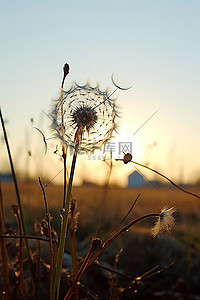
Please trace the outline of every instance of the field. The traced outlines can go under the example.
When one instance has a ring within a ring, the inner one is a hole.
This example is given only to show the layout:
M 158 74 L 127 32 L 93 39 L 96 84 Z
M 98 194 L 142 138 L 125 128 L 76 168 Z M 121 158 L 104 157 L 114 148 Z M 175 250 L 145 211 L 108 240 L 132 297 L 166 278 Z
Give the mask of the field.
M 159 237 L 153 238 L 151 234 L 151 228 L 156 220 L 152 218 L 139 222 L 128 231 L 124 233 L 105 250 L 99 259 L 100 265 L 94 265 L 90 267 L 82 278 L 80 285 L 81 292 L 87 295 L 87 299 L 200 299 L 200 220 L 200 200 L 173 187 L 159 188 L 126 189 L 117 187 L 81 186 L 75 186 L 72 191 L 73 197 L 77 199 L 77 210 L 80 214 L 76 236 L 79 259 L 87 254 L 93 236 L 98 237 L 104 241 L 112 235 L 112 230 L 116 228 L 127 213 L 138 195 L 140 195 L 133 209 L 124 221 L 120 228 L 132 220 L 145 214 L 159 212 L 164 207 L 176 206 L 175 219 L 175 226 L 172 231 L 171 235 L 165 234 Z M 45 208 L 41 189 L 38 183 L 20 183 L 20 192 L 26 220 L 28 234 L 33 234 L 33 225 L 36 220 L 41 220 L 45 215 Z M 53 217 L 52 225 L 57 232 L 59 231 L 60 213 L 62 206 L 63 190 L 61 186 L 50 185 L 45 189 L 50 211 Z M 2 192 L 7 230 L 13 226 L 17 232 L 17 222 L 10 206 L 16 202 L 13 184 L 2 184 Z M 41 254 L 42 261 L 49 264 L 47 242 L 41 242 Z M 64 272 L 70 272 L 71 268 L 70 254 L 64 256 Z M 191 186 L 186 189 L 200 195 L 200 188 Z M 61 285 L 61 291 L 65 294 L 67 284 L 63 278 Z M 31 241 L 32 248 L 37 249 L 37 241 Z

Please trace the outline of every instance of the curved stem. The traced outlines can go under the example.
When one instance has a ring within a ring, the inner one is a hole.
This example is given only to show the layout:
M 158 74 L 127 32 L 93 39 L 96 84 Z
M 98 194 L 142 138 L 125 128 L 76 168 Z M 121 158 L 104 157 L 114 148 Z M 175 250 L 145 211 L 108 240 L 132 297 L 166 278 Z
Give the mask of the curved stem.
M 175 183 L 169 178 L 161 173 L 147 166 L 134 161 L 131 161 L 131 162 L 147 169 L 154 172 L 155 173 L 169 181 L 170 183 L 183 192 L 191 195 L 195 197 L 200 199 L 200 196 L 196 194 L 186 190 L 182 188 Z
M 89 267 L 98 257 L 116 238 L 124 232 L 128 231 L 130 228 L 138 222 L 146 218 L 153 217 L 159 217 L 160 213 L 149 213 L 137 218 L 138 219 L 133 220 L 126 225 L 118 231 L 110 238 L 105 242 L 100 250 L 92 257 L 88 263 L 87 267 Z
M 146 218 L 153 217 L 159 217 L 160 215 L 160 213 L 149 213 L 151 214 L 146 214 L 133 220 L 118 231 L 102 245 L 101 249 L 97 251 L 97 253 L 91 258 L 90 258 L 93 252 L 91 247 L 81 267 L 80 268 L 76 278 L 73 282 L 72 286 L 69 289 L 64 299 L 65 300 L 66 300 L 70 299 L 71 295 L 72 292 L 77 283 L 80 279 L 85 271 L 100 255 L 119 235 L 128 230 L 134 225 L 138 222 Z
M 145 168 L 155 173 L 164 178 L 168 181 L 178 189 L 185 193 L 186 193 L 195 197 L 199 199 L 200 199 L 200 196 L 196 194 L 186 190 L 182 188 L 175 183 L 169 178 L 163 174 L 157 171 L 156 170 L 149 167 L 140 163 L 130 160 L 132 161 L 129 161 L 137 165 Z M 122 159 L 116 159 L 116 161 L 125 161 Z

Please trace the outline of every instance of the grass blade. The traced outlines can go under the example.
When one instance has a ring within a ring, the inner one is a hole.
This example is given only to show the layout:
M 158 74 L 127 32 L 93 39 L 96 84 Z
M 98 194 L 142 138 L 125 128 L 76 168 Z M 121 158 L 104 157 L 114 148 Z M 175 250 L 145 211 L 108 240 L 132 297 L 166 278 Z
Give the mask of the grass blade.
M 6 244 L 6 240 L 7 239 L 4 238 L 0 239 L 1 251 L 2 258 L 3 276 L 4 276 L 3 281 L 3 292 L 5 293 L 2 297 L 2 299 L 8 300 L 10 299 L 10 295 L 9 286 L 10 286 L 9 279 L 9 275 L 8 258 Z M 4 234 L 5 230 L 5 224 L 3 207 L 3 203 L 1 187 L 1 182 L 0 184 L 0 233 L 1 235 Z
M 14 183 L 17 200 L 17 202 L 19 210 L 19 215 L 22 227 L 23 233 L 25 235 L 26 235 L 26 231 L 23 212 L 22 207 L 19 190 L 18 186 L 17 179 L 15 171 L 14 166 L 12 159 L 11 153 L 8 140 L 6 131 L 4 121 L 2 114 L 1 107 L 0 110 L 0 115 L 1 123 L 3 131 L 5 141 L 9 159 L 10 165 Z M 36 285 L 36 280 L 32 262 L 31 253 L 30 247 L 29 246 L 28 239 L 25 239 L 25 244 L 28 257 L 30 266 L 30 268 L 33 280 L 36 293 L 38 292 Z

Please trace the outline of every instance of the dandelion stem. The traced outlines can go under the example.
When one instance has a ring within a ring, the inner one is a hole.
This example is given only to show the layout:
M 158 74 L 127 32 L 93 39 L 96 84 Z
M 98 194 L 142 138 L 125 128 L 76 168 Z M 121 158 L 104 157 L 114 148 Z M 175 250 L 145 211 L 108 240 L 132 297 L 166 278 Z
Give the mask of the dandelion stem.
M 53 299 L 57 299 L 58 300 L 59 296 L 59 291 L 61 276 L 63 258 L 65 245 L 67 228 L 68 220 L 68 215 L 70 199 L 72 186 L 74 175 L 76 163 L 77 155 L 77 149 L 75 148 L 73 157 L 72 161 L 70 174 L 68 186 L 67 193 L 64 210 L 63 220 L 61 226 L 61 230 L 59 244 L 57 259 L 56 268 L 55 279 L 54 284 Z
M 64 188 L 63 195 L 63 209 L 65 206 L 66 195 L 67 183 L 67 154 L 66 150 L 67 151 L 65 146 L 63 144 L 63 162 L 64 166 L 63 170 L 64 174 L 64 185 L 63 190 Z
M 65 79 L 69 71 L 69 65 L 66 63 L 64 66 L 63 70 L 64 72 L 63 78 L 60 91 L 60 99 L 62 103 L 61 104 L 61 118 L 62 118 L 61 122 L 62 134 L 63 134 L 65 130 L 64 129 L 64 120 L 63 103 L 63 88 Z M 63 143 L 62 149 L 63 155 L 62 153 L 63 158 L 64 168 L 64 185 L 63 204 L 63 210 L 65 206 L 66 193 L 67 183 L 67 171 L 66 164 L 67 154 L 67 150 L 65 144 Z

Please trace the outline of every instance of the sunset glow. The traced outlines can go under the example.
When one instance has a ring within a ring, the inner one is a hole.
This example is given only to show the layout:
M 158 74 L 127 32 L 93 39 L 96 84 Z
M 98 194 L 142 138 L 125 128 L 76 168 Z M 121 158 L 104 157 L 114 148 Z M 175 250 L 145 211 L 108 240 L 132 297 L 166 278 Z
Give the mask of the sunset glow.
M 34 126 L 42 130 L 47 138 L 51 138 L 50 124 L 48 116 L 53 101 L 59 97 L 63 66 L 66 61 L 71 67 L 64 86 L 66 91 L 74 81 L 84 85 L 89 78 L 91 86 L 96 86 L 99 81 L 102 91 L 107 89 L 117 98 L 120 114 L 118 135 L 112 140 L 116 147 L 112 157 L 118 157 L 119 143 L 131 143 L 134 159 L 157 168 L 178 181 L 195 182 L 200 176 L 199 153 L 200 144 L 199 133 L 200 126 L 199 111 L 199 43 L 198 38 L 200 23 L 198 13 L 200 5 L 195 2 L 189 3 L 185 1 L 162 4 L 158 0 L 152 4 L 146 2 L 125 1 L 123 5 L 119 2 L 101 2 L 101 6 L 89 1 L 80 10 L 79 1 L 68 4 L 62 1 L 62 11 L 55 3 L 41 4 L 38 11 L 39 1 L 29 2 L 22 1 L 13 6 L 8 2 L 2 3 L 1 16 L 2 31 L 1 64 L 1 105 L 7 124 L 12 148 L 16 154 L 18 172 L 25 172 L 21 162 L 27 160 L 30 175 L 36 177 L 47 170 L 50 162 L 52 171 L 47 171 L 48 177 L 53 177 L 60 167 L 56 166 L 58 159 L 53 153 L 59 141 L 49 140 L 47 155 L 43 158 L 44 150 L 42 140 Z M 85 166 L 86 176 L 95 181 L 102 181 L 101 170 L 98 176 L 92 169 L 101 162 L 90 160 L 86 157 L 80 159 Z M 132 167 L 119 166 L 119 173 L 113 174 L 117 182 L 126 182 L 128 173 Z M 114 79 L 119 86 L 132 88 L 125 91 L 115 90 L 111 78 L 114 73 Z M 2 172 L 8 168 L 6 154 L 1 156 Z M 72 11 L 66 21 L 64 11 Z M 83 32 L 88 32 L 86 44 Z M 27 151 L 31 151 L 31 156 L 27 159 Z M 76 23 L 72 17 L 76 13 Z M 105 18 L 102 24 L 102 14 Z M 95 14 L 91 13 L 95 8 Z

